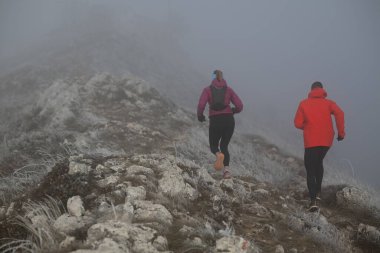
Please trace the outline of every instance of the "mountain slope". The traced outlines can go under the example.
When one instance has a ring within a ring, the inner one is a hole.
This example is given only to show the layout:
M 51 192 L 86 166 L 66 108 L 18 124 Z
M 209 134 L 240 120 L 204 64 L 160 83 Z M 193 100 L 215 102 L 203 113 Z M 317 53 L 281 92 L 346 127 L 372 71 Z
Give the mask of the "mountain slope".
M 25 247 L 37 252 L 219 252 L 282 252 L 283 247 L 288 252 L 376 252 L 379 248 L 376 227 L 380 227 L 377 199 L 364 190 L 356 187 L 336 184 L 331 173 L 326 175 L 327 183 L 324 189 L 321 213 L 312 214 L 305 212 L 307 198 L 303 162 L 287 154 L 258 136 L 252 136 L 236 133 L 231 148 L 234 179 L 223 180 L 212 169 L 212 157 L 208 150 L 206 126 L 199 126 L 194 122 L 195 116 L 162 97 L 144 81 L 132 75 L 119 78 L 103 72 L 90 77 L 58 79 L 46 87 L 28 107 L 14 120 L 10 120 L 2 130 L 7 136 L 1 163 L 4 174 L 0 181 L 2 200 L 0 207 L 1 238 L 18 238 L 24 241 L 2 240 L 2 251 Z

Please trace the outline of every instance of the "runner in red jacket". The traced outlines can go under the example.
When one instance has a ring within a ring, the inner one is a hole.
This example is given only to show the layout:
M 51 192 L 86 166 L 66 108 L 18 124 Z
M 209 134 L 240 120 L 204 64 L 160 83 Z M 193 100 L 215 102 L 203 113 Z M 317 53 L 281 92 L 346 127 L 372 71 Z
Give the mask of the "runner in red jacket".
M 323 176 L 323 160 L 329 149 L 332 145 L 335 132 L 334 131 L 331 115 L 334 115 L 338 132 L 338 141 L 343 140 L 345 136 L 344 123 L 344 113 L 334 101 L 327 99 L 327 92 L 323 89 L 323 85 L 319 82 L 312 83 L 312 86 L 308 98 L 304 100 L 300 103 L 295 116 L 294 123 L 296 128 L 303 130 L 305 152 L 304 161 L 307 173 L 307 184 L 311 201 L 310 206 L 310 211 L 314 211 L 318 209 L 317 200 L 320 200 L 321 187 Z

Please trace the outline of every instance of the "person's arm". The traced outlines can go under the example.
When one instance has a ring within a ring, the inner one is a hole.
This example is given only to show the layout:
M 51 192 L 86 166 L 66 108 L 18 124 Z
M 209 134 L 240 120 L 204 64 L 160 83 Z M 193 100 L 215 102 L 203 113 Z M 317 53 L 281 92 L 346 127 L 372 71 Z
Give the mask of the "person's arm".
M 297 111 L 295 115 L 294 122 L 295 127 L 302 130 L 304 129 L 304 122 L 305 120 L 303 111 L 301 103 L 300 103 L 298 107 Z
M 208 101 L 208 97 L 209 95 L 207 91 L 207 88 L 205 88 L 202 93 L 200 97 L 198 105 L 197 112 L 198 119 L 203 118 L 204 120 L 204 115 L 203 115 L 206 105 Z
M 231 90 L 231 101 L 234 106 L 234 108 L 232 108 L 234 114 L 235 113 L 240 113 L 243 109 L 243 104 L 241 100 L 237 94 L 230 88 Z
M 343 139 L 345 136 L 345 126 L 344 113 L 342 109 L 334 102 L 332 102 L 331 107 L 331 111 L 335 118 L 336 125 L 338 132 L 338 138 Z

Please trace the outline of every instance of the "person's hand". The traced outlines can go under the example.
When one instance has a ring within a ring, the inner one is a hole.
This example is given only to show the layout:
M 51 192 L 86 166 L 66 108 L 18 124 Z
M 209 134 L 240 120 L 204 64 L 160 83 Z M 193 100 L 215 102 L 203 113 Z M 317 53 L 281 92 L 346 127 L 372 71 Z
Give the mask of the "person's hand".
M 341 141 L 345 138 L 343 137 L 338 135 L 337 140 L 339 141 Z
M 237 110 L 234 106 L 232 109 L 233 114 L 236 114 L 237 112 Z
M 202 114 L 203 115 L 198 115 L 198 120 L 199 122 L 203 122 L 207 120 L 206 119 L 204 115 Z

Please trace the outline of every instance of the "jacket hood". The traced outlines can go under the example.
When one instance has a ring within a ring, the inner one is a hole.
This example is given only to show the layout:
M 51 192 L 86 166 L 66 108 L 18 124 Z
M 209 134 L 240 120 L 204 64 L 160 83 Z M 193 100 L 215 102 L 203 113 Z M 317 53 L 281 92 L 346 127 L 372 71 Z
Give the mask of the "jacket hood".
M 327 96 L 327 92 L 322 88 L 316 88 L 312 89 L 308 95 L 309 98 L 326 98 Z
M 219 80 L 215 78 L 215 80 L 214 78 L 211 84 L 216 87 L 219 88 L 226 86 L 227 86 L 227 84 L 225 80 L 223 78 L 220 82 Z

